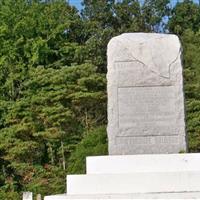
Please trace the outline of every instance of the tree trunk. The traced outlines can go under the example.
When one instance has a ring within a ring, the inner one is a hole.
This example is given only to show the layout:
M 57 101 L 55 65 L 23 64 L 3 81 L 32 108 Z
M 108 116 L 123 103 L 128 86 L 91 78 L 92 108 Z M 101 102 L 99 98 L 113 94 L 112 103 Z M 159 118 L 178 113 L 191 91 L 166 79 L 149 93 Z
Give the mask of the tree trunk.
M 86 131 L 88 135 L 89 129 L 88 117 L 88 113 L 86 108 L 85 111 L 85 117 Z
M 62 156 L 63 170 L 66 170 L 66 164 L 64 150 L 64 146 L 62 140 L 61 142 L 61 146 Z
M 37 194 L 36 199 L 37 200 L 42 200 L 42 198 L 41 194 Z
M 54 165 L 54 158 L 52 146 L 49 142 L 49 148 L 51 161 L 51 164 Z

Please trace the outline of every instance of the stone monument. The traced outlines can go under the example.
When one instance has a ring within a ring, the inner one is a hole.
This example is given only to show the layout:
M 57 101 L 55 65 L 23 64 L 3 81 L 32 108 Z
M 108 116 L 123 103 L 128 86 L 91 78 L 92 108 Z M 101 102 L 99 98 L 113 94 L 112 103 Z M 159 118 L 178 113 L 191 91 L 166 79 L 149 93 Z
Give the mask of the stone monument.
M 108 84 L 107 88 L 108 94 L 108 123 L 109 153 L 111 155 L 169 153 L 187 152 L 185 125 L 183 85 L 181 57 L 181 46 L 177 36 L 169 34 L 141 33 L 126 33 L 119 36 L 112 38 L 108 45 L 108 71 L 107 76 Z
M 168 34 L 138 33 L 127 33 L 113 38 L 108 45 L 108 128 L 109 150 L 109 156 L 102 156 L 88 157 L 86 160 L 86 175 L 67 175 L 67 193 L 62 195 L 46 196 L 44 200 L 74 200 L 91 199 L 95 200 L 138 199 L 200 199 L 200 154 L 177 154 L 181 151 L 187 151 L 187 143 L 185 130 L 184 113 L 183 80 L 182 76 L 181 53 L 181 48 L 179 40 L 177 36 Z

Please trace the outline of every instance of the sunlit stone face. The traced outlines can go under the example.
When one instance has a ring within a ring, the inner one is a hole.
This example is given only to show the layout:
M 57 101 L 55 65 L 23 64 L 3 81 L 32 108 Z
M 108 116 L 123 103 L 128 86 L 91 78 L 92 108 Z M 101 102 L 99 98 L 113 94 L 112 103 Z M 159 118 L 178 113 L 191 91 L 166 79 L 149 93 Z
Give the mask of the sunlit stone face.
M 123 34 L 112 39 L 108 46 L 108 72 L 107 76 L 108 82 L 108 127 L 109 149 L 109 154 L 132 154 L 155 153 L 176 153 L 187 150 L 184 115 L 184 102 L 183 93 L 182 72 L 180 44 L 179 40 L 175 35 L 132 33 L 130 34 Z

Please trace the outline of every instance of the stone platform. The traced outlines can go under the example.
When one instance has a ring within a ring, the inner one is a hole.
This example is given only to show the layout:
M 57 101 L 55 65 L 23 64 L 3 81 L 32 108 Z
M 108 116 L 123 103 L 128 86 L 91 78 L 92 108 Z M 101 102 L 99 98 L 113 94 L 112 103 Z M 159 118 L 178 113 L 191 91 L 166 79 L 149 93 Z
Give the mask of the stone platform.
M 200 192 L 184 192 L 180 193 L 155 193 L 137 194 L 130 194 L 122 195 L 118 194 L 106 195 L 69 195 L 65 194 L 61 195 L 48 196 L 44 199 L 47 200 L 68 200 L 72 199 L 75 200 L 79 200 L 84 199 L 84 200 L 88 199 L 97 200 L 109 200 L 124 199 L 122 200 L 131 199 L 171 199 L 200 199 Z
M 119 174 L 123 173 L 144 172 L 172 172 L 179 171 L 177 172 L 184 171 L 196 171 L 200 170 L 200 154 L 196 153 L 191 153 L 187 154 L 163 154 L 141 155 L 134 155 L 106 156 L 86 157 L 86 168 L 87 174 Z
M 200 199 L 200 154 L 154 154 L 150 155 L 134 155 L 110 156 L 88 157 L 86 161 L 87 163 L 87 175 L 67 175 L 67 194 L 50 196 L 45 197 L 45 200 L 56 200 L 79 199 Z

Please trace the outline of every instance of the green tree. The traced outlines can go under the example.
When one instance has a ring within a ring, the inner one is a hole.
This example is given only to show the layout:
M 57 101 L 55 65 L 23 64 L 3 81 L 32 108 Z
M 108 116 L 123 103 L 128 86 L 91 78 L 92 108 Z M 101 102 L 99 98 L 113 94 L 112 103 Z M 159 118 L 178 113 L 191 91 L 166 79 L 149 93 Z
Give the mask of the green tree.
M 158 32 L 165 32 L 166 30 L 166 24 L 164 20 L 163 19 L 164 17 L 168 17 L 170 14 L 171 9 L 170 8 L 169 6 L 170 0 L 161 0 L 163 1 L 157 0 L 145 0 L 143 5 L 142 6 L 141 11 L 142 9 L 142 15 L 144 22 L 146 31 Z
M 197 31 L 199 30 L 200 22 L 200 8 L 198 4 L 193 3 L 193 1 L 191 0 L 183 0 L 185 1 L 181 3 L 177 3 L 177 4 L 172 10 L 171 16 L 168 24 L 169 30 L 169 31 L 179 35 L 181 35 L 183 34 L 185 30 L 190 29 L 196 32 Z
M 86 173 L 86 157 L 89 156 L 108 155 L 107 136 L 105 127 L 101 126 L 93 129 L 84 135 L 84 137 L 81 142 L 77 145 L 75 150 L 71 155 L 69 159 L 70 163 L 68 167 L 68 173 L 73 174 L 81 174 Z
M 199 93 L 200 89 L 200 60 L 199 56 L 200 50 L 199 46 L 200 44 L 200 30 L 196 33 L 189 29 L 183 32 L 182 40 L 184 51 L 184 78 L 185 88 L 187 119 L 187 130 L 189 137 L 189 150 L 193 152 L 199 152 L 200 150 L 200 118 L 199 120 L 200 112 L 200 97 Z
M 44 194 L 49 194 L 49 184 L 51 184 L 52 192 L 64 192 L 64 179 L 69 157 L 76 145 L 82 139 L 84 130 L 88 132 L 92 126 L 105 124 L 106 118 L 106 94 L 105 90 L 106 86 L 105 75 L 97 73 L 97 69 L 88 58 L 86 45 L 83 42 L 81 28 L 84 24 L 76 9 L 68 5 L 64 0 L 50 1 L 46 2 L 17 0 L 14 4 L 12 0 L 4 1 L 0 1 L 0 73 L 0 137 L 1 141 L 0 148 L 0 170 L 2 175 L 0 177 L 0 190 L 2 194 L 7 193 L 14 193 L 9 198 L 18 199 L 13 197 L 15 193 L 24 190 L 30 190 Z
M 14 177 L 18 177 L 18 183 L 20 183 L 20 187 L 27 184 L 27 176 L 30 182 L 38 180 L 35 174 L 39 165 L 45 166 L 46 164 L 56 166 L 65 171 L 67 166 L 67 160 L 76 143 L 81 140 L 83 130 L 88 131 L 92 126 L 105 123 L 106 98 L 105 89 L 105 75 L 97 74 L 94 66 L 86 64 L 84 65 L 69 67 L 65 67 L 58 69 L 40 67 L 29 69 L 29 80 L 24 81 L 21 93 L 22 97 L 16 101 L 8 105 L 8 111 L 5 117 L 5 127 L 1 129 L 0 136 L 1 140 L 0 151 L 3 152 L 1 157 L 7 169 L 8 165 L 11 169 L 7 174 Z
M 106 72 L 106 52 L 108 41 L 113 37 L 122 33 L 129 32 L 159 32 L 165 28 L 162 28 L 163 23 L 163 17 L 169 15 L 169 8 L 168 6 L 169 0 L 159 1 L 161 0 L 147 0 L 142 4 L 137 0 L 125 0 L 121 1 L 107 0 L 84 0 L 83 2 L 84 8 L 82 12 L 82 16 L 84 20 L 85 26 L 87 28 L 86 45 L 88 50 L 88 54 L 91 58 L 92 63 L 97 66 L 100 72 Z
M 64 192 L 65 173 L 83 173 L 85 169 L 85 156 L 107 154 L 107 141 L 105 128 L 106 120 L 106 81 L 105 77 L 106 67 L 106 49 L 108 41 L 114 36 L 127 32 L 167 32 L 163 18 L 169 17 L 168 28 L 170 32 L 179 34 L 183 45 L 184 53 L 184 76 L 187 116 L 187 126 L 189 137 L 190 151 L 195 152 L 200 151 L 200 125 L 199 121 L 200 111 L 199 81 L 200 75 L 199 65 L 200 41 L 199 23 L 200 19 L 199 6 L 188 0 L 177 4 L 172 11 L 170 16 L 169 0 L 146 0 L 142 3 L 137 0 L 104 0 L 100 1 L 94 0 L 83 0 L 83 9 L 81 14 L 64 0 L 51 0 L 45 1 L 35 0 L 31 1 L 23 0 L 0 0 L 0 135 L 0 199 L 20 199 L 20 191 L 29 190 L 44 195 Z
M 198 4 L 196 4 L 189 0 L 185 0 L 185 1 L 176 5 L 172 11 L 172 15 L 169 21 L 168 25 L 170 32 L 174 33 L 179 35 L 183 46 L 183 53 L 184 75 L 184 84 L 186 108 L 186 113 L 187 131 L 189 139 L 189 152 L 200 152 L 200 125 L 199 121 L 200 107 L 200 98 L 199 94 L 200 88 L 200 61 L 199 57 L 200 49 L 199 47 L 200 43 L 200 31 L 199 27 L 200 23 L 200 8 Z

